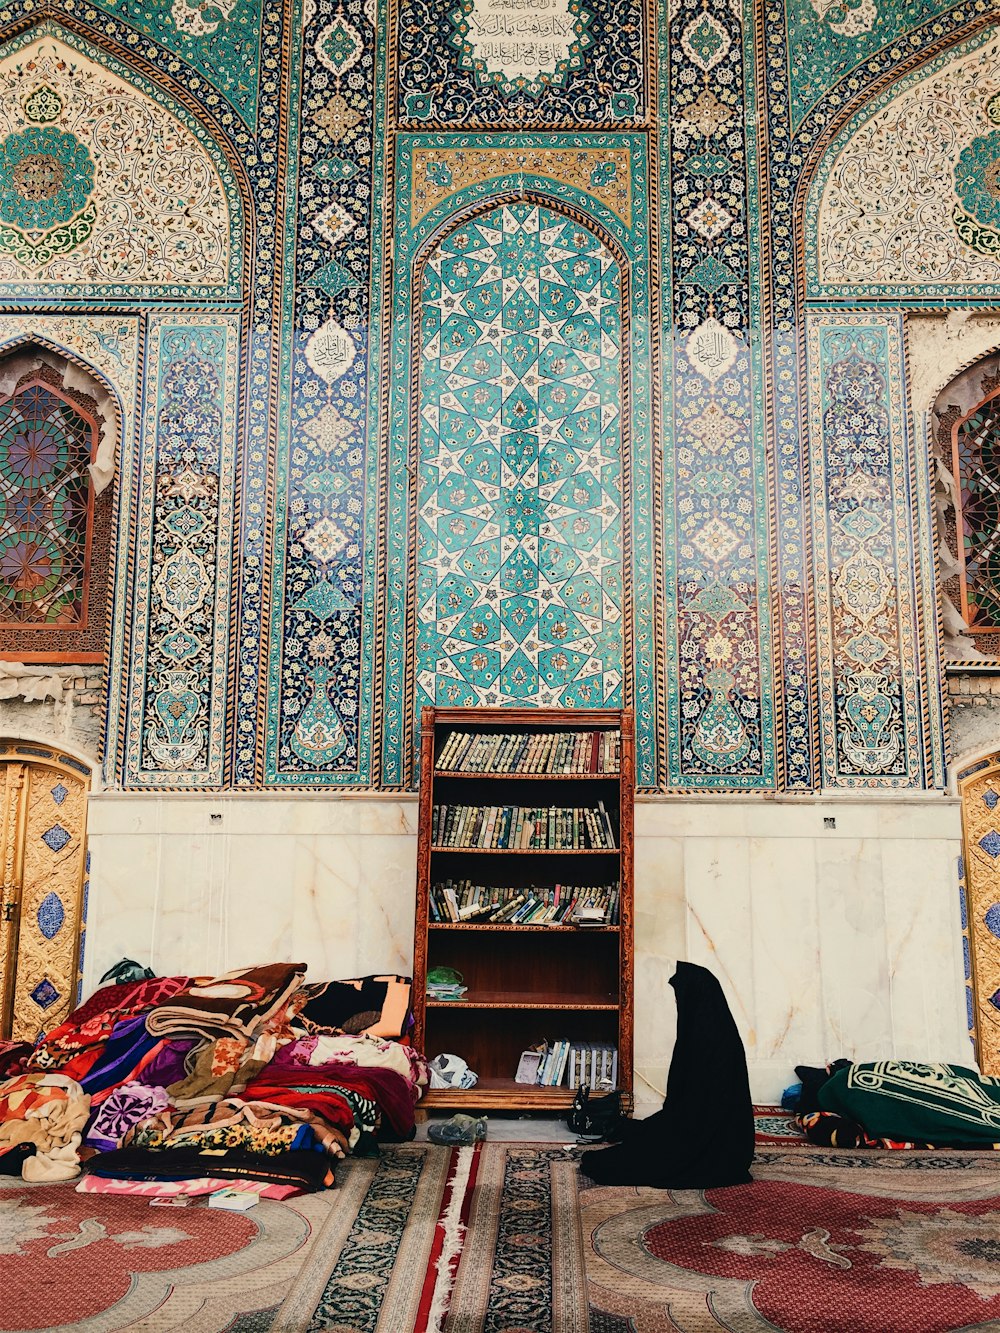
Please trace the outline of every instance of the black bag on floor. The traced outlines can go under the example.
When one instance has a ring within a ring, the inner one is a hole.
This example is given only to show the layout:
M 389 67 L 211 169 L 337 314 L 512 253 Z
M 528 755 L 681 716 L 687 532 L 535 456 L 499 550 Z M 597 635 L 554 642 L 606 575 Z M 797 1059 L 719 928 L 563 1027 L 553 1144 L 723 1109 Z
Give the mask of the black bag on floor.
M 613 1134 L 622 1119 L 621 1094 L 618 1090 L 592 1098 L 589 1085 L 582 1085 L 576 1092 L 573 1104 L 567 1116 L 567 1127 L 575 1134 L 592 1138 L 603 1139 Z

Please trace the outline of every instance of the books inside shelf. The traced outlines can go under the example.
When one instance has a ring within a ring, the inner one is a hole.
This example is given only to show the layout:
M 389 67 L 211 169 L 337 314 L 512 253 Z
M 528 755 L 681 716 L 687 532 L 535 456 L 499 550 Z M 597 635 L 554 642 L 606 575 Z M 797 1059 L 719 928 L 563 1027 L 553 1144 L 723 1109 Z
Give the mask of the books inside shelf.
M 595 886 L 556 885 L 544 887 L 492 887 L 476 884 L 467 879 L 448 879 L 430 886 L 429 905 L 431 920 L 436 922 L 478 924 L 611 926 L 619 924 L 620 888 L 618 882 Z
M 601 799 L 596 807 L 532 807 L 513 805 L 435 804 L 432 817 L 432 841 L 436 847 L 496 850 L 616 850 L 616 835 L 605 803 Z
M 565 1039 L 561 1039 L 545 1044 L 541 1050 L 527 1051 L 521 1054 L 515 1081 L 521 1083 L 533 1082 L 537 1086 L 565 1087 L 575 1088 L 585 1084 L 595 1091 L 610 1091 L 617 1087 L 618 1069 L 618 1050 L 614 1045 L 573 1042 Z
M 454 730 L 448 735 L 436 760 L 436 771 L 474 773 L 518 773 L 556 775 L 616 775 L 620 765 L 621 739 L 619 730 L 534 731 L 476 733 Z

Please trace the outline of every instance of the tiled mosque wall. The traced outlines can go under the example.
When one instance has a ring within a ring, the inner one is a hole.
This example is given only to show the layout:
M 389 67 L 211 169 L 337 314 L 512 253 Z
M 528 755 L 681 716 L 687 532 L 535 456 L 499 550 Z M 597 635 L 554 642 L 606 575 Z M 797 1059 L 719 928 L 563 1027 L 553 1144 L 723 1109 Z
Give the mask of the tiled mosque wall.
M 0 264 L 5 342 L 41 334 L 100 373 L 122 413 L 106 782 L 121 789 L 406 789 L 414 786 L 414 720 L 421 703 L 628 704 L 636 708 L 639 788 L 649 791 L 941 790 L 945 774 L 930 485 L 924 443 L 910 423 L 906 312 L 995 305 L 1000 285 L 1000 223 L 988 182 L 1000 140 L 1000 60 L 987 4 L 840 7 L 610 4 L 603 0 L 542 0 L 521 12 L 495 0 L 265 3 L 228 10 L 175 4 L 155 21 L 119 4 L 35 20 L 31 4 L 8 6 L 0 78 L 6 172 Z M 44 209 L 23 183 L 39 152 L 58 165 Z
M 742 920 L 756 966 L 771 971 L 775 864 L 793 893 L 791 834 L 753 831 L 777 809 L 811 858 L 810 903 L 842 891 L 843 930 L 813 912 L 807 968 L 826 977 L 829 1024 L 781 1045 L 781 996 L 744 1005 L 761 1065 L 840 1054 L 852 1022 L 883 1050 L 952 1045 L 965 1020 L 955 892 L 958 810 L 949 800 L 926 388 L 913 372 L 939 336 L 966 340 L 1000 302 L 1000 54 L 989 0 L 832 3 L 622 0 L 261 0 L 48 6 L 17 0 L 0 13 L 0 351 L 34 337 L 88 365 L 114 400 L 120 424 L 103 792 L 92 801 L 97 958 L 134 918 L 136 940 L 196 939 L 210 903 L 213 959 L 268 895 L 263 882 L 234 915 L 226 898 L 254 830 L 298 838 L 287 795 L 359 796 L 324 806 L 335 830 L 368 808 L 379 829 L 415 782 L 414 725 L 421 703 L 629 704 L 636 712 L 638 781 L 652 821 L 638 840 L 642 911 L 684 910 L 639 968 L 638 1011 L 656 1010 L 660 953 L 713 954 L 706 912 Z M 393 846 L 323 844 L 351 880 L 340 892 L 300 844 L 286 898 L 302 923 L 320 898 L 388 954 L 405 918 L 410 830 Z M 893 942 L 899 890 L 919 872 L 901 844 L 920 835 L 929 803 L 936 809 L 932 913 L 950 944 Z M 878 916 L 863 992 L 883 1017 L 925 987 L 943 1015 L 910 1033 L 854 1014 L 834 978 L 852 965 L 854 927 Z M 795 804 L 819 794 L 857 810 L 877 796 L 893 811 L 833 856 Z M 194 837 L 214 792 L 232 803 L 238 829 L 185 897 L 175 837 Z M 366 879 L 364 849 L 389 858 L 388 887 Z M 667 792 L 704 815 L 665 816 Z M 653 1076 L 664 1052 L 649 1050 L 640 1066 Z M 720 828 L 735 841 L 711 859 Z

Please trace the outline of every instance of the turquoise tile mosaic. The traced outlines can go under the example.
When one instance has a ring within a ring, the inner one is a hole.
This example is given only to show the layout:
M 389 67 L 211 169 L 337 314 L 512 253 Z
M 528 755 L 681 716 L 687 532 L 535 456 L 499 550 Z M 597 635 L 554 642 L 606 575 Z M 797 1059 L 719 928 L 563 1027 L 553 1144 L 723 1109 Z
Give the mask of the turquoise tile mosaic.
M 798 791 L 942 786 L 944 758 L 927 460 L 907 407 L 906 312 L 920 308 L 995 307 L 1000 287 L 1000 225 L 992 193 L 1000 142 L 1000 46 L 988 0 L 723 5 L 712 0 L 544 0 L 522 7 L 491 0 L 262 0 L 47 6 L 19 0 L 3 10 L 0 65 L 0 350 L 35 338 L 94 372 L 119 413 L 117 557 L 109 675 L 107 781 L 135 788 L 406 788 L 414 783 L 414 721 L 422 701 L 633 705 L 640 786 L 647 791 Z

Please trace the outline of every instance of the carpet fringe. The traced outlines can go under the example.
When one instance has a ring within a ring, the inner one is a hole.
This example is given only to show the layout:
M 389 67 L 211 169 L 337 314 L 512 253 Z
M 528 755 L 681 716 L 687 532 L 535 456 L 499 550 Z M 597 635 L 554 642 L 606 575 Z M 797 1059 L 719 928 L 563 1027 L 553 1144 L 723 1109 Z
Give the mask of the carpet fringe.
M 436 1264 L 437 1272 L 427 1322 L 428 1333 L 441 1333 L 443 1320 L 447 1314 L 456 1273 L 458 1259 L 464 1243 L 466 1229 L 461 1217 L 475 1149 L 471 1147 L 458 1148 L 455 1168 L 448 1186 L 450 1192 L 449 1201 L 440 1222 L 443 1230 L 442 1250 Z

